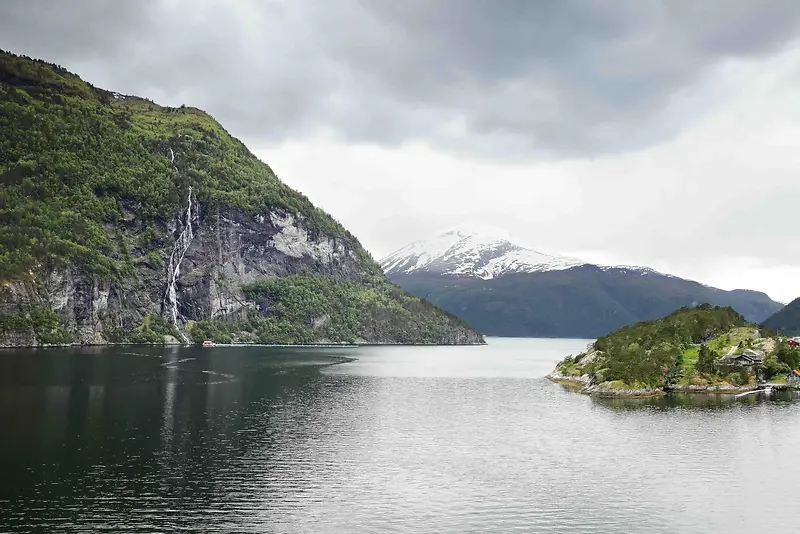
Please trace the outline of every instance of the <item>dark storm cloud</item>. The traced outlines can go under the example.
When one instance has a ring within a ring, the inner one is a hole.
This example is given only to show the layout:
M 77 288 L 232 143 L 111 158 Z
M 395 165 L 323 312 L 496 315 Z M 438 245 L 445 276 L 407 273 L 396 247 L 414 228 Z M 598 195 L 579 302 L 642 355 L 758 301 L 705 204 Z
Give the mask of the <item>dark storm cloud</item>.
M 665 140 L 688 126 L 709 103 L 692 90 L 717 65 L 730 58 L 755 58 L 774 52 L 797 35 L 800 3 L 794 0 L 733 0 L 705 2 L 639 0 L 575 1 L 482 0 L 258 1 L 252 2 L 87 0 L 64 2 L 6 0 L 0 7 L 0 47 L 61 63 L 105 88 L 206 108 L 236 134 L 270 142 L 300 137 L 322 128 L 350 141 L 371 141 L 389 145 L 420 139 L 442 148 L 495 157 L 558 155 L 577 156 L 619 152 Z

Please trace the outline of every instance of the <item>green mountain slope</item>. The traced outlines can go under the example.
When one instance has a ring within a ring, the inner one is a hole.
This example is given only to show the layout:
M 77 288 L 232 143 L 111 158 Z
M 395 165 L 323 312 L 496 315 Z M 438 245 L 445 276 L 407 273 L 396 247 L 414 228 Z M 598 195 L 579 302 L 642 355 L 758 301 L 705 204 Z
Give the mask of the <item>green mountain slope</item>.
M 341 341 L 425 343 L 475 343 L 483 340 L 461 320 L 398 289 L 383 276 L 378 265 L 347 230 L 303 196 L 282 183 L 268 167 L 203 111 L 190 107 L 166 108 L 147 100 L 97 89 L 58 66 L 0 51 L 0 345 L 59 343 L 162 342 L 167 335 L 186 340 L 207 338 L 274 343 Z
M 730 306 L 750 321 L 760 322 L 783 307 L 763 293 L 743 290 L 725 291 L 676 277 L 624 268 L 601 268 L 590 264 L 569 269 L 534 273 L 509 274 L 488 280 L 471 277 L 440 276 L 432 273 L 390 274 L 390 279 L 406 290 L 458 315 L 485 334 L 498 336 L 595 338 L 609 333 L 623 326 L 664 316 L 681 307 L 707 302 L 719 306 Z
M 778 312 L 768 318 L 763 322 L 763 326 L 778 332 L 784 332 L 788 334 L 800 334 L 800 297 L 791 302 Z

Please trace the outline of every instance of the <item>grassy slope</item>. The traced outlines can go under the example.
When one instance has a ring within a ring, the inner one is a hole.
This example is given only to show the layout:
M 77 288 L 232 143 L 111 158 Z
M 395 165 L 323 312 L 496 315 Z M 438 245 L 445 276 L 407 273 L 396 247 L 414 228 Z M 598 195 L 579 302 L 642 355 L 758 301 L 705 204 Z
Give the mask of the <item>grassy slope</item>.
M 733 374 L 729 368 L 726 372 L 722 370 L 715 372 L 703 372 L 696 369 L 699 357 L 701 345 L 695 344 L 687 348 L 682 355 L 680 377 L 677 382 L 678 385 L 687 385 L 691 384 L 700 385 L 708 384 L 729 385 L 742 385 L 735 383 L 742 380 L 741 374 Z M 750 326 L 734 328 L 705 342 L 705 346 L 719 356 L 727 354 L 731 349 L 736 349 L 742 343 L 752 347 L 752 341 L 761 337 L 758 328 Z
M 339 341 L 368 335 L 423 342 L 438 340 L 466 325 L 455 317 L 399 290 L 385 279 L 378 265 L 344 227 L 280 180 L 239 141 L 228 134 L 212 117 L 199 109 L 163 107 L 143 98 L 121 96 L 95 88 L 58 66 L 0 51 L 0 288 L 6 301 L 11 301 L 10 282 L 31 280 L 58 269 L 75 268 L 97 279 L 135 289 L 143 259 L 134 249 L 144 250 L 151 260 L 166 257 L 172 244 L 163 238 L 166 226 L 185 205 L 190 185 L 204 208 L 235 208 L 251 214 L 262 214 L 277 207 L 301 215 L 308 233 L 346 241 L 356 253 L 363 279 L 343 284 L 320 276 L 311 284 L 341 295 L 340 316 L 333 312 L 335 327 L 309 330 L 303 313 L 291 309 L 308 304 L 293 298 L 292 284 L 306 286 L 313 273 L 272 283 L 285 289 L 265 318 L 250 318 L 243 324 L 208 323 L 198 327 L 222 331 L 247 330 L 260 341 L 305 342 L 324 335 Z M 50 342 L 68 342 L 71 334 L 59 327 L 57 315 L 48 306 L 0 315 L 0 334 L 31 329 Z M 154 341 L 173 331 L 158 317 L 148 314 L 136 330 L 109 332 L 115 341 Z M 348 306 L 361 306 L 366 299 L 370 313 L 352 313 Z M 315 314 L 334 305 L 328 301 Z M 257 321 L 278 322 L 277 328 Z M 382 331 L 374 332 L 374 324 L 384 325 Z M 170 149 L 176 155 L 174 164 L 169 160 Z

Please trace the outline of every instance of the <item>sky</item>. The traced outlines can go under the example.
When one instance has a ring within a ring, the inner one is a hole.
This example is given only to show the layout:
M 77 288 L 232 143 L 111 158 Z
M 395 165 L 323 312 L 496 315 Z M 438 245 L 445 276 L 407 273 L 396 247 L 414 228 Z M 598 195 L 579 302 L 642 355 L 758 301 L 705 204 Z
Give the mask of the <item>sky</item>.
M 723 0 L 686 2 L 645 0 L 368 0 L 136 0 L 52 2 L 47 0 L 6 0 L 0 4 L 0 48 L 58 63 L 97 86 L 175 106 L 184 104 L 205 109 L 271 167 L 283 181 L 302 192 L 351 230 L 377 260 L 411 242 L 464 222 L 502 227 L 537 250 L 610 264 L 642 265 L 723 288 L 758 289 L 785 303 L 800 295 L 800 2 L 793 0 Z

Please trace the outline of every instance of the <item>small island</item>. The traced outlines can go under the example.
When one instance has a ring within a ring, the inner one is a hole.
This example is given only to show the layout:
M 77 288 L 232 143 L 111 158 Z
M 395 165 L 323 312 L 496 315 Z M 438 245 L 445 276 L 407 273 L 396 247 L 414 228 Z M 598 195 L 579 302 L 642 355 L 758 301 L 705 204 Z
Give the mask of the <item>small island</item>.
M 547 378 L 555 382 L 575 387 L 584 393 L 610 397 L 639 397 L 663 395 L 670 392 L 705 393 L 743 393 L 765 387 L 797 387 L 800 383 L 800 349 L 796 340 L 783 338 L 775 332 L 749 323 L 732 308 L 703 304 L 696 307 L 684 307 L 665 317 L 624 327 L 598 339 L 587 347 L 587 352 L 566 357 Z

